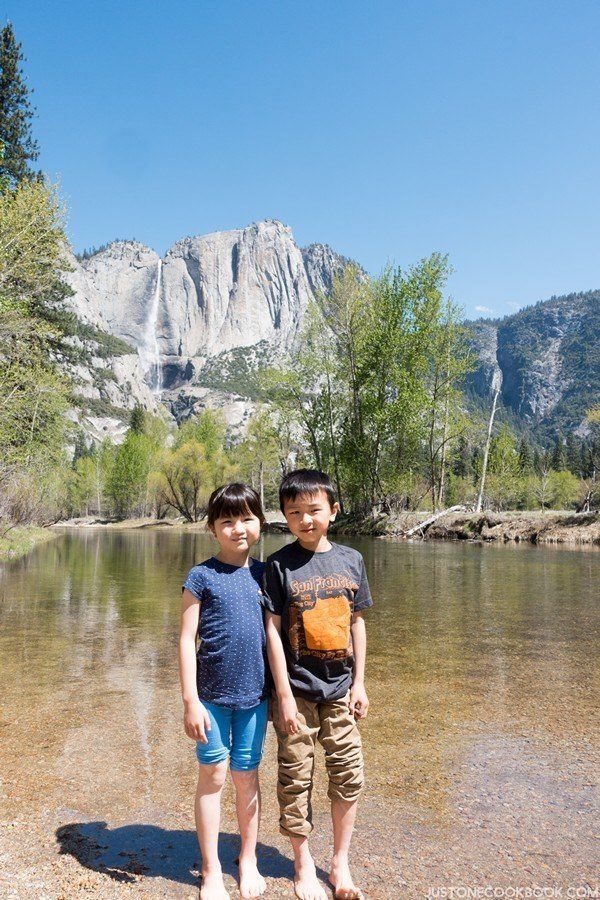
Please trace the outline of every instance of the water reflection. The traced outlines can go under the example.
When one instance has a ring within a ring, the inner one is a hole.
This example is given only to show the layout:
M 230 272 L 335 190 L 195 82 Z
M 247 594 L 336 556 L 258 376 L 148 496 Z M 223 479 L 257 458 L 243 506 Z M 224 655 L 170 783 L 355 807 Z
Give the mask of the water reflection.
M 511 741 L 512 754 L 525 738 L 557 752 L 585 752 L 593 747 L 598 696 L 597 646 L 600 554 L 535 548 L 502 548 L 428 543 L 403 544 L 369 539 L 347 540 L 364 554 L 375 604 L 368 614 L 369 655 L 367 676 L 372 710 L 363 730 L 371 792 L 413 803 L 442 816 L 452 813 L 457 773 L 467 764 L 475 766 L 486 740 Z M 181 582 L 190 566 L 214 552 L 214 544 L 207 534 L 141 530 L 133 532 L 71 531 L 23 560 L 0 570 L 0 664 L 3 674 L 3 762 L 8 770 L 7 799 L 15 805 L 38 803 L 61 790 L 80 803 L 93 789 L 100 792 L 98 816 L 131 809 L 132 801 L 141 808 L 181 794 L 189 780 L 188 761 L 180 758 L 181 735 L 176 662 Z M 285 538 L 267 535 L 256 555 L 272 552 Z

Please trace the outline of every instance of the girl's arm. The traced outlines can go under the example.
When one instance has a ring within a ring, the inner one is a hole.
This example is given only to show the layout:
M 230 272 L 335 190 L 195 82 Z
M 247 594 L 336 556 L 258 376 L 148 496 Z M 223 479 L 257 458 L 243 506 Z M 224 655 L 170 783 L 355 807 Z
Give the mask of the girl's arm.
M 352 618 L 351 629 L 354 659 L 354 669 L 353 682 L 351 688 L 349 710 L 357 719 L 366 717 L 369 706 L 369 702 L 364 683 L 365 672 L 366 650 L 367 644 L 365 623 L 361 612 L 354 612 Z
M 179 646 L 179 671 L 182 696 L 184 707 L 184 729 L 188 737 L 194 740 L 207 743 L 206 731 L 210 731 L 211 727 L 208 712 L 199 700 L 196 682 L 196 645 L 195 641 L 199 620 L 200 604 L 198 600 L 189 590 L 185 589 L 182 596 L 182 603 L 181 624 Z
M 270 667 L 276 689 L 280 713 L 280 724 L 283 729 L 292 733 L 297 733 L 299 729 L 297 717 L 297 705 L 290 686 L 283 646 L 281 639 L 281 617 L 266 610 L 266 617 L 265 626 L 267 642 L 267 650 Z

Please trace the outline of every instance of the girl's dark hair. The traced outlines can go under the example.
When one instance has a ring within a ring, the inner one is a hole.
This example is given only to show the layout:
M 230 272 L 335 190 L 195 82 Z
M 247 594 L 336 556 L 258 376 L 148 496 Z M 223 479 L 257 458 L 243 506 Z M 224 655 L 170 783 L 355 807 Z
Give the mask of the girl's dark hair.
M 331 480 L 328 475 L 318 470 L 308 469 L 300 469 L 290 473 L 283 478 L 279 490 L 280 509 L 283 513 L 285 503 L 294 500 L 300 495 L 314 496 L 321 490 L 325 492 L 331 508 L 336 502 L 336 494 Z
M 260 521 L 261 525 L 266 521 L 258 493 L 251 487 L 243 483 L 230 483 L 217 488 L 211 495 L 208 502 L 207 521 L 208 526 L 213 526 L 217 519 L 229 516 L 240 516 L 250 513 L 256 516 Z

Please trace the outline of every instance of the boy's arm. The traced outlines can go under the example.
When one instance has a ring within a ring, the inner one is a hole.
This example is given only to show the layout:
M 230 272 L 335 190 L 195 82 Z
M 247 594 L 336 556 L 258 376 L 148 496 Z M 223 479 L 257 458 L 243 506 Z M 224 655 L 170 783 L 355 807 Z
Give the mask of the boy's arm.
M 366 651 L 367 644 L 365 623 L 362 614 L 359 610 L 358 612 L 353 613 L 351 627 L 352 640 L 354 657 L 354 673 L 350 696 L 349 710 L 357 719 L 366 717 L 369 706 L 369 702 L 364 683 L 365 673 Z
M 265 624 L 268 657 L 271 672 L 275 685 L 280 713 L 280 722 L 283 729 L 292 733 L 297 733 L 299 729 L 297 717 L 297 705 L 291 690 L 287 671 L 287 667 L 283 645 L 281 639 L 281 617 L 267 610 Z
M 182 603 L 181 624 L 179 646 L 179 671 L 182 696 L 184 707 L 184 728 L 186 733 L 191 739 L 207 743 L 206 733 L 211 727 L 208 712 L 199 700 L 196 682 L 196 650 L 195 639 L 198 627 L 200 606 L 198 599 L 186 588 L 182 596 Z

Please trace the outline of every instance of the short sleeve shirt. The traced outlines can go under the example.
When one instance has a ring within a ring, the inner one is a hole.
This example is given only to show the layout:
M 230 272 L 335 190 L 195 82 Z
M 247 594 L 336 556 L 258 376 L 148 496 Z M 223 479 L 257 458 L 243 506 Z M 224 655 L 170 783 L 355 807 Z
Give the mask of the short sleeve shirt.
M 266 642 L 264 625 L 262 580 L 264 572 L 264 563 L 251 558 L 249 567 L 238 567 L 224 563 L 212 557 L 191 569 L 183 586 L 201 602 L 198 628 L 199 646 L 197 652 L 197 686 L 199 699 L 237 709 L 247 709 L 260 703 L 268 695 L 266 656 Z
M 373 604 L 362 555 L 352 548 L 333 543 L 328 551 L 316 553 L 306 550 L 296 541 L 283 547 L 268 558 L 265 573 L 265 604 L 270 611 L 282 619 L 281 633 L 291 688 L 294 694 L 316 702 L 336 700 L 344 696 L 351 685 L 354 663 L 351 636 L 352 614 Z

